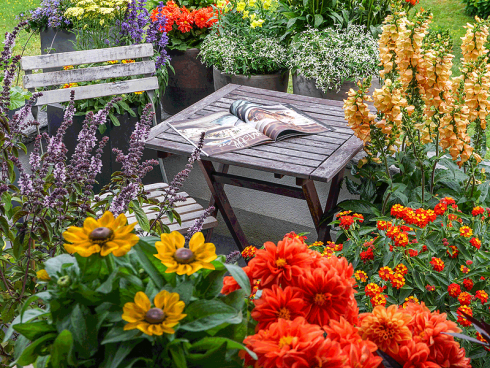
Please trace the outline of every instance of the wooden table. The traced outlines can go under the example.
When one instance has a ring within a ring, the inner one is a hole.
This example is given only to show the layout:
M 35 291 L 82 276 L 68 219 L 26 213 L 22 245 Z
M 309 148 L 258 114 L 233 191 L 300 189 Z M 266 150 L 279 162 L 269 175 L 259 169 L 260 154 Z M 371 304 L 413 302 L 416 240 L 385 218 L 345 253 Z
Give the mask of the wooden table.
M 212 194 L 211 203 L 220 211 L 227 226 L 240 250 L 244 249 L 249 244 L 236 217 L 224 190 L 226 184 L 306 200 L 318 235 L 318 239 L 325 242 L 331 240 L 328 223 L 324 218 L 336 206 L 346 165 L 362 148 L 362 142 L 354 136 L 352 131 L 345 122 L 342 108 L 343 102 L 308 97 L 231 84 L 229 84 L 170 118 L 166 122 L 190 119 L 228 109 L 233 101 L 241 99 L 263 104 L 290 103 L 334 130 L 315 135 L 290 138 L 286 140 L 239 150 L 210 157 L 202 157 L 200 166 Z M 151 130 L 150 136 L 146 143 L 147 147 L 161 152 L 189 156 L 194 147 L 166 124 L 162 123 Z M 291 176 L 296 178 L 296 187 L 236 175 L 228 174 L 228 169 L 230 165 L 273 173 L 276 178 Z M 315 186 L 315 181 L 332 182 L 324 210 L 321 204 Z

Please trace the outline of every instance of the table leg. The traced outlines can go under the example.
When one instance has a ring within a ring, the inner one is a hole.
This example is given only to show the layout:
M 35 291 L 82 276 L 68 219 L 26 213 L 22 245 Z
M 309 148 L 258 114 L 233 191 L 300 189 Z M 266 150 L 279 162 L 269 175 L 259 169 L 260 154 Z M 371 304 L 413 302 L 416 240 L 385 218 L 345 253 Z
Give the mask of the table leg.
M 212 163 L 213 162 L 201 160 L 199 164 L 203 173 L 209 188 L 211 191 L 216 206 L 220 211 L 227 226 L 232 236 L 240 251 L 243 251 L 249 244 L 240 226 L 224 190 L 224 185 L 213 180 L 213 175 L 216 171 Z
M 216 205 L 215 201 L 214 196 L 211 196 L 208 207 L 213 206 L 215 207 L 215 209 L 212 213 L 211 216 L 216 218 L 218 213 L 218 208 Z M 229 169 L 229 165 L 219 163 L 216 172 L 227 173 Z M 211 239 L 214 229 L 215 228 L 212 228 L 207 231 L 206 236 L 206 240 L 208 243 Z
M 345 168 L 342 168 L 333 178 L 331 182 L 330 188 L 324 212 L 323 213 L 324 215 L 330 212 L 337 204 L 338 198 L 341 188 L 341 184 L 344 176 Z M 323 222 L 320 226 L 318 233 L 319 237 L 319 240 L 324 242 L 331 241 L 330 230 L 330 226 L 328 225 L 332 220 L 331 216 L 330 218 L 323 218 Z
M 312 218 L 314 223 L 315 228 L 318 232 L 320 226 L 320 222 L 323 214 L 322 206 L 317 193 L 314 182 L 313 180 L 303 180 L 301 186 L 302 184 L 303 193 L 308 205 L 310 212 Z

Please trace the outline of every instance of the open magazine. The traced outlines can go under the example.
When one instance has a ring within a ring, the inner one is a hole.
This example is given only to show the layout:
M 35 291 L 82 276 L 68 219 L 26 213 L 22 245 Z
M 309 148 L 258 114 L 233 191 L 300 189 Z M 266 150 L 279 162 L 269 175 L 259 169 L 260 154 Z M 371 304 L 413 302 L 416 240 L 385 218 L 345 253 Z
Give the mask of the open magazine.
M 322 125 L 319 121 L 307 115 L 288 104 L 281 104 L 264 106 L 242 100 L 237 100 L 230 107 L 229 112 L 225 111 L 194 119 L 168 123 L 174 130 L 196 147 L 204 130 L 205 134 L 202 153 L 208 156 L 229 152 L 269 142 L 278 141 L 288 137 L 302 135 L 315 134 L 332 130 Z

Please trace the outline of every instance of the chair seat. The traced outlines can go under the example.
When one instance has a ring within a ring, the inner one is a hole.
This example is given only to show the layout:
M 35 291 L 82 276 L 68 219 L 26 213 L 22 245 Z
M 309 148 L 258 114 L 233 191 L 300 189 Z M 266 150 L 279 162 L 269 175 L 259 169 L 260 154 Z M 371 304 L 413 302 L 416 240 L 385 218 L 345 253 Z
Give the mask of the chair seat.
M 185 197 L 185 201 L 175 203 L 174 208 L 180 216 L 182 223 L 180 226 L 175 219 L 172 223 L 166 215 L 161 218 L 162 222 L 169 227 L 170 231 L 177 231 L 185 235 L 187 231 L 203 213 L 205 209 L 186 193 L 181 191 L 178 195 Z M 165 183 L 157 183 L 155 184 L 145 185 L 145 191 L 149 192 L 148 197 L 161 201 L 165 198 L 165 194 L 164 190 L 169 186 Z M 151 210 L 150 208 L 155 206 L 150 204 L 144 204 L 142 207 L 150 222 L 157 217 L 158 211 Z M 209 216 L 204 220 L 203 230 L 211 229 L 217 226 L 218 222 L 215 217 Z M 128 219 L 128 224 L 137 221 L 135 214 L 130 214 L 129 212 L 125 214 Z M 137 225 L 135 229 L 139 229 L 139 225 Z

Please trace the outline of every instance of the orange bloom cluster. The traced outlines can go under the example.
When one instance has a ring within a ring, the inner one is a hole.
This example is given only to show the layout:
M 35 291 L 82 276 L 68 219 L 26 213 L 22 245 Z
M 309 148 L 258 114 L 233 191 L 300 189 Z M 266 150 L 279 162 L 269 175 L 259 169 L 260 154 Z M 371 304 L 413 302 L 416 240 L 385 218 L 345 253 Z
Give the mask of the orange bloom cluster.
M 427 284 L 425 288 L 426 288 L 426 290 L 430 292 L 435 291 L 435 287 L 436 286 L 432 285 Z
M 362 282 L 366 282 L 368 278 L 368 276 L 365 272 L 361 270 L 357 270 L 354 275 L 356 279 Z
M 402 274 L 398 273 L 395 273 L 395 274 L 391 276 L 390 281 L 391 281 L 391 285 L 396 288 L 399 289 L 405 285 L 405 279 Z
M 469 238 L 470 237 L 473 235 L 473 231 L 470 227 L 466 226 L 461 226 L 460 230 L 460 234 L 461 236 Z
M 471 270 L 467 267 L 463 265 L 460 266 L 460 271 L 465 274 L 469 273 L 470 271 Z
M 392 269 L 390 267 L 386 266 L 381 268 L 380 268 L 378 272 L 381 279 L 385 281 L 389 281 L 394 273 Z
M 370 112 L 367 102 L 373 102 L 372 98 L 366 94 L 371 84 L 366 85 L 362 85 L 359 81 L 358 85 L 361 89 L 357 92 L 352 89 L 348 92 L 348 98 L 344 102 L 343 111 L 344 109 L 345 118 L 348 123 L 348 126 L 353 130 L 355 135 L 364 142 L 369 142 L 371 139 L 371 125 L 374 123 L 376 116 Z
M 485 213 L 485 209 L 483 207 L 479 206 L 473 208 L 472 213 L 473 216 L 477 216 Z
M 365 294 L 371 298 L 378 294 L 379 294 L 383 291 L 385 287 L 381 287 L 378 285 L 374 283 L 369 283 L 371 284 L 366 285 L 365 290 Z
M 466 289 L 466 290 L 470 291 L 473 288 L 474 284 L 473 280 L 466 278 L 463 281 L 463 285 Z
M 442 272 L 444 269 L 444 263 L 441 259 L 436 257 L 432 257 L 432 260 L 429 262 L 432 266 L 434 271 Z
M 385 306 L 387 302 L 387 296 L 384 294 L 383 294 L 379 293 L 381 294 L 376 294 L 375 296 L 371 298 L 371 303 L 373 307 L 380 306 Z
M 456 284 L 457 283 L 453 283 L 448 286 L 448 293 L 451 297 L 456 298 L 460 295 L 461 291 L 460 285 Z
M 158 7 L 153 10 L 151 16 L 152 21 L 155 22 L 162 14 L 166 19 L 166 23 L 164 29 L 160 30 L 161 31 L 170 32 L 174 30 L 177 30 L 183 33 L 188 33 L 193 29 L 194 25 L 199 29 L 212 27 L 210 26 L 217 22 L 217 17 L 211 6 L 194 10 L 191 11 L 184 6 L 180 8 L 174 1 L 169 0 L 164 7 Z
M 473 237 L 470 241 L 470 243 L 471 245 L 479 250 L 481 247 L 481 240 L 475 237 Z
M 375 307 L 372 313 L 366 313 L 359 316 L 361 324 L 359 330 L 361 337 L 374 342 L 378 348 L 393 357 L 397 362 L 405 367 L 423 367 L 427 368 L 438 367 L 454 367 L 467 368 L 471 367 L 469 358 L 465 358 L 465 351 L 454 338 L 446 333 L 456 333 L 461 331 L 454 322 L 447 320 L 447 315 L 436 312 L 430 312 L 424 303 L 410 302 L 403 309 L 393 305 L 387 308 L 380 306 Z
M 355 213 L 351 215 L 352 211 L 345 211 L 336 215 L 336 216 L 340 221 L 340 225 L 338 225 L 344 229 L 348 230 L 351 226 L 353 224 L 357 221 L 357 222 L 361 223 L 365 220 L 362 214 L 359 214 Z
M 378 349 L 374 343 L 361 340 L 354 325 L 358 323 L 358 310 L 353 287 L 355 283 L 353 266 L 343 258 L 326 258 L 308 247 L 301 239 L 287 236 L 276 244 L 270 242 L 264 243 L 264 249 L 257 250 L 256 255 L 244 270 L 252 281 L 260 279 L 261 296 L 253 301 L 255 305 L 251 315 L 258 322 L 255 335 L 248 336 L 243 343 L 258 356 L 256 363 L 247 353 L 244 357 L 246 365 L 252 365 L 266 368 L 279 367 L 349 367 L 356 366 L 377 367 L 382 360 L 373 353 Z M 223 295 L 231 292 L 229 275 L 224 282 Z M 359 278 L 366 276 L 358 273 Z M 325 339 L 324 331 L 329 335 Z
M 306 239 L 307 241 L 307 236 L 304 236 L 296 234 L 294 231 L 291 232 L 285 235 L 285 237 L 293 239 L 298 239 L 303 242 L 305 242 Z M 322 244 L 323 246 L 323 243 Z
M 481 304 L 485 304 L 488 300 L 488 293 L 487 293 L 483 290 L 477 290 L 475 294 L 475 298 L 480 300 L 481 302 Z
M 415 225 L 421 228 L 425 228 L 428 224 L 435 221 L 437 216 L 435 212 L 431 209 L 425 210 L 421 208 L 414 210 L 408 207 L 404 207 L 396 203 L 391 209 L 391 215 L 404 220 L 408 224 Z
M 457 309 L 458 319 L 457 317 L 457 322 L 461 325 L 465 327 L 468 327 L 472 325 L 472 323 L 464 317 L 461 313 L 462 312 L 466 313 L 468 315 L 473 316 L 473 312 L 471 308 L 470 307 L 466 305 L 462 305 Z
M 467 292 L 461 292 L 459 296 L 458 295 L 458 300 L 461 305 L 470 305 L 473 297 L 472 296 L 472 295 Z

